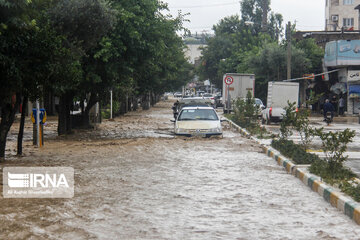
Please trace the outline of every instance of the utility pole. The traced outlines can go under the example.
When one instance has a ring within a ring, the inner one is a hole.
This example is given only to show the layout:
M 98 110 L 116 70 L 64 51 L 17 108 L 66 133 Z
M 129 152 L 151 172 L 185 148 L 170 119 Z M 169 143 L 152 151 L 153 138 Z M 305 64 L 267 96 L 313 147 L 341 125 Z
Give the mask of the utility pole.
M 36 121 L 36 132 L 37 136 L 36 139 L 36 143 L 37 147 L 40 147 L 41 136 L 40 135 L 40 106 L 38 98 L 36 101 L 36 117 L 35 115 Z
M 113 106 L 112 108 L 113 102 L 113 92 L 114 91 L 110 90 L 110 119 L 113 119 Z
M 262 16 L 262 30 L 263 32 L 267 32 L 267 25 L 268 9 L 269 5 L 268 4 L 268 0 L 263 0 L 262 3 L 262 7 L 261 5 L 263 13 Z
M 291 22 L 289 21 L 287 26 L 286 29 L 287 46 L 287 79 L 291 79 Z

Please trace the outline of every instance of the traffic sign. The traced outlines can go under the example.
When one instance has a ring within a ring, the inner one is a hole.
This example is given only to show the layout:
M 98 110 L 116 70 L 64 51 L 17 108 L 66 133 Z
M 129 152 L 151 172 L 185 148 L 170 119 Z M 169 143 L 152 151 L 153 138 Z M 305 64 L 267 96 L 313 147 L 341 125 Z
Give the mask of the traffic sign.
M 47 116 L 46 112 L 44 108 L 42 108 L 41 107 L 39 116 L 40 118 L 40 124 L 44 124 L 46 122 Z M 36 108 L 33 108 L 33 110 L 31 114 L 31 119 L 34 124 L 36 124 Z
M 226 76 L 224 80 L 225 84 L 230 85 L 232 84 L 234 80 L 232 76 Z

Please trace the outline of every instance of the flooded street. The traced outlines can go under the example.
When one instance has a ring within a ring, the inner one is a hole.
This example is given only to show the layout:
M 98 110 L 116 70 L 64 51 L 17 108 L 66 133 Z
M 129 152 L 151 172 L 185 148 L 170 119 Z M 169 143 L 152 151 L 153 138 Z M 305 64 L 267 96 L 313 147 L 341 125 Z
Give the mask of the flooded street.
M 149 111 L 140 111 L 128 114 L 111 121 L 106 121 L 94 130 L 80 130 L 76 135 L 56 138 L 53 133 L 56 126 L 49 124 L 50 140 L 45 141 L 45 147 L 40 150 L 34 149 L 29 141 L 25 142 L 25 158 L 10 157 L 1 167 L 12 166 L 52 166 L 73 167 L 75 171 L 75 197 L 68 199 L 8 199 L 0 198 L 0 239 L 205 239 L 360 239 L 360 227 L 304 185 L 296 178 L 288 174 L 270 158 L 263 154 L 258 145 L 234 132 L 224 123 L 224 139 L 178 138 L 173 137 L 171 101 L 159 103 Z M 14 152 L 14 143 L 9 143 L 7 154 Z

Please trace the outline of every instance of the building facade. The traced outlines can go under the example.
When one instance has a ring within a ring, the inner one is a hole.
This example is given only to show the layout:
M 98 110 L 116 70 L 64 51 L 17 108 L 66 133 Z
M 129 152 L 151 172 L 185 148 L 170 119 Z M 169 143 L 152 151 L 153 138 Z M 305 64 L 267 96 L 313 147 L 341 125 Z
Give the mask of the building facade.
M 360 5 L 360 0 L 325 0 L 325 31 L 338 31 L 344 28 L 344 30 L 359 30 L 359 10 L 354 8 Z
M 360 114 L 360 40 L 341 40 L 337 41 L 332 41 L 326 44 L 324 60 L 324 66 L 329 70 L 337 70 L 337 72 L 333 74 L 333 81 L 330 90 L 336 93 L 337 96 L 342 96 L 346 101 L 346 109 L 348 115 L 356 114 Z

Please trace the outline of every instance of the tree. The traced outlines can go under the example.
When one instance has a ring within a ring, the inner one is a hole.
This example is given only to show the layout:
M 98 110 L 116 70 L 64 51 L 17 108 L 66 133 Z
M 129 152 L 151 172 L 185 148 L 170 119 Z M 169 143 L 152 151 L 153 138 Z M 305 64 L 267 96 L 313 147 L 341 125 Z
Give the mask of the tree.
M 267 85 L 269 81 L 280 81 L 286 79 L 286 50 L 285 46 L 274 43 L 269 43 L 262 48 L 257 55 L 253 55 L 248 57 L 246 61 L 246 65 L 255 73 L 256 77 L 256 89 L 255 91 L 258 97 L 262 99 L 266 99 L 267 89 Z M 308 72 L 311 65 L 309 59 L 307 59 L 305 54 L 302 49 L 297 49 L 294 45 L 292 48 L 292 72 L 293 76 L 300 77 L 304 74 Z
M 112 27 L 114 18 L 114 13 L 107 2 L 100 0 L 62 0 L 49 9 L 48 13 L 51 20 L 52 25 L 59 35 L 65 36 L 65 42 L 66 46 L 73 50 L 79 60 L 81 57 L 82 75 L 79 80 L 76 78 L 64 85 L 62 81 L 52 87 L 55 93 L 60 96 L 58 130 L 58 135 L 70 133 L 72 128 L 71 124 L 70 111 L 73 99 L 79 88 L 89 93 L 94 86 L 94 83 L 103 82 L 97 71 L 98 65 L 93 56 L 95 52 L 94 50 L 98 45 L 99 41 L 107 34 Z M 88 116 L 89 109 L 98 101 L 98 94 L 91 94 L 85 113 Z
M 314 39 L 305 39 L 295 42 L 295 44 L 296 48 L 303 50 L 306 56 L 309 60 L 311 64 L 309 67 L 309 73 L 321 73 L 323 69 L 322 68 L 322 60 L 324 56 L 324 49 L 323 49 L 317 45 Z
M 241 0 L 241 13 L 242 21 L 249 24 L 252 24 L 254 30 L 256 34 L 261 32 L 266 33 L 270 35 L 272 39 L 278 41 L 281 33 L 283 29 L 282 25 L 283 19 L 282 15 L 271 12 L 270 4 L 270 0 Z M 270 11 L 270 16 L 268 15 Z
M 252 55 L 256 55 L 263 44 L 279 41 L 283 28 L 281 27 L 283 19 L 281 15 L 272 12 L 268 18 L 268 13 L 270 10 L 270 1 L 266 0 L 243 0 L 241 3 L 241 19 L 237 15 L 224 18 L 218 24 L 213 26 L 215 37 L 208 39 L 208 46 L 202 50 L 202 65 L 196 70 L 201 79 L 208 79 L 218 87 L 222 88 L 222 76 L 227 72 L 244 72 L 249 73 L 250 69 L 247 63 L 247 59 Z

